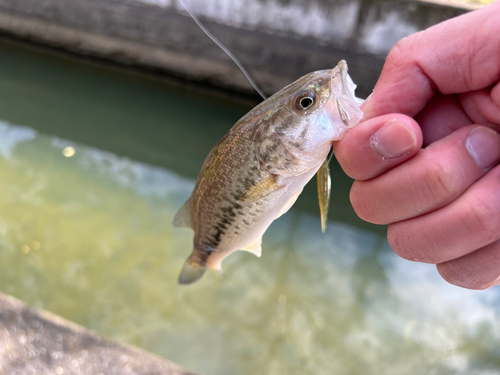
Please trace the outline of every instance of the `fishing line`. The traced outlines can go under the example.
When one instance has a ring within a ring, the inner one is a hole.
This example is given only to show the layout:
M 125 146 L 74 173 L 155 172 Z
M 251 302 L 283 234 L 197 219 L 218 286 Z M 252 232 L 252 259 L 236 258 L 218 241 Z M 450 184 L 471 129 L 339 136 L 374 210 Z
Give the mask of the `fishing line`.
M 334 154 L 333 150 L 333 146 L 332 149 L 331 147 L 328 155 L 327 158 L 328 162 L 327 160 L 328 164 L 329 164 Z
M 250 76 L 246 70 L 236 57 L 214 36 L 210 33 L 200 21 L 197 17 L 190 9 L 182 0 L 177 0 L 184 8 L 195 22 L 205 34 L 225 52 L 235 63 L 245 76 L 252 86 L 259 94 L 264 100 L 267 99 L 266 95 L 259 89 L 257 85 Z

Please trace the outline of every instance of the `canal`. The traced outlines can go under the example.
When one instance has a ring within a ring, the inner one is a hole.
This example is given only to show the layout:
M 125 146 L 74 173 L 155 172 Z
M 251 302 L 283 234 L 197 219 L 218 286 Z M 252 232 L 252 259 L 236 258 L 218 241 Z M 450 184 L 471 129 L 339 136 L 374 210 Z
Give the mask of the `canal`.
M 372 226 L 358 219 L 349 204 L 348 195 L 351 182 L 332 160 L 332 200 L 327 233 L 322 235 L 314 180 L 291 211 L 275 222 L 264 236 L 262 259 L 241 251 L 230 256 L 223 264 L 225 277 L 210 271 L 201 281 L 189 287 L 177 285 L 177 275 L 192 246 L 192 231 L 171 228 L 172 217 L 189 196 L 204 158 L 219 139 L 249 109 L 250 105 L 167 81 L 55 55 L 4 41 L 0 43 L 0 290 L 37 307 L 51 311 L 121 343 L 138 346 L 206 375 L 239 374 L 497 374 L 500 369 L 500 288 L 474 292 L 451 286 L 441 279 L 432 265 L 415 264 L 398 258 L 386 243 L 384 227 Z

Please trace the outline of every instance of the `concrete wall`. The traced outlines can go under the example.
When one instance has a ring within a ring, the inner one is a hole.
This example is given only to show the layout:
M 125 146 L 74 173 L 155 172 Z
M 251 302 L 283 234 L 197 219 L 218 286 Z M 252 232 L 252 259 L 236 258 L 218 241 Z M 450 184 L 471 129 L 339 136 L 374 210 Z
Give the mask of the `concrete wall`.
M 342 58 L 347 59 L 352 77 L 358 85 L 358 96 L 366 96 L 373 88 L 388 50 L 401 38 L 436 23 L 463 13 L 468 10 L 419 1 L 367 0 L 184 0 L 218 38 L 237 56 L 266 93 L 271 94 L 307 72 L 332 67 Z M 239 91 L 252 93 L 251 87 L 235 65 L 194 23 L 176 0 L 0 0 L 0 34 L 35 42 L 78 53 Z
M 23 375 L 33 374 L 40 375 L 68 374 L 79 375 L 96 375 L 100 374 L 115 375 L 151 375 L 155 374 L 170 375 L 196 375 L 175 364 L 138 349 L 121 345 L 105 339 L 92 332 L 52 314 L 28 307 L 20 301 L 0 293 L 0 374 Z

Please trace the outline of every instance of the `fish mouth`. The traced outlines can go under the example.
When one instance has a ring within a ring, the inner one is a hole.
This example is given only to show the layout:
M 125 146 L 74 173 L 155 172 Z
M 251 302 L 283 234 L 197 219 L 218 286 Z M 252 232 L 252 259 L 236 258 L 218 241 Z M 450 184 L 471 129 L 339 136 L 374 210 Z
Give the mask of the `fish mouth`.
M 348 74 L 348 68 L 345 60 L 341 60 L 332 71 L 331 84 L 331 95 L 329 101 L 329 106 L 331 109 L 335 108 L 335 111 L 329 113 L 335 125 L 339 127 L 339 140 L 347 130 L 359 123 L 363 116 L 363 113 L 359 107 L 362 102 L 363 101 L 355 97 L 355 90 L 356 86 Z

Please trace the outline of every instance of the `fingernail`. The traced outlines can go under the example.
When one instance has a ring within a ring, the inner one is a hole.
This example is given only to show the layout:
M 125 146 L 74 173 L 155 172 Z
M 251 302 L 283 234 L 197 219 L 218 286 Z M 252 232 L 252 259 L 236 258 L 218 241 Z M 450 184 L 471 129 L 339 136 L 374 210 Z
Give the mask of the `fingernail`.
M 401 156 L 417 147 L 417 139 L 412 129 L 407 125 L 397 119 L 393 119 L 384 124 L 371 138 L 371 146 L 385 158 L 393 158 Z
M 480 169 L 487 169 L 497 164 L 500 160 L 500 135 L 493 130 L 485 127 L 478 127 L 471 132 L 466 142 L 466 147 L 472 157 Z

